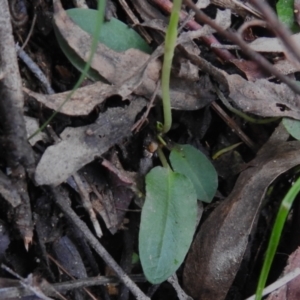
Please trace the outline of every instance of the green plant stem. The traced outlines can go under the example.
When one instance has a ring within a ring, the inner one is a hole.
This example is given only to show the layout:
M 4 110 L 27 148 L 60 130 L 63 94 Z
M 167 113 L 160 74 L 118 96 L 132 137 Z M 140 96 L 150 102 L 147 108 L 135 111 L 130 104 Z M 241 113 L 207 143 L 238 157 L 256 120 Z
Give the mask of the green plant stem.
M 66 98 L 58 108 L 38 130 L 31 135 L 28 139 L 29 140 L 35 136 L 37 134 L 46 128 L 46 127 L 53 119 L 64 105 L 69 101 L 81 84 L 86 77 L 92 61 L 94 54 L 96 51 L 101 28 L 104 21 L 104 16 L 106 0 L 99 0 L 97 10 L 98 8 L 97 20 L 94 33 L 90 52 L 88 60 L 78 80 L 72 90 L 67 96 Z
M 170 169 L 170 167 L 166 158 L 163 152 L 161 147 L 160 146 L 157 150 L 158 156 L 164 168 Z
M 240 145 L 242 144 L 242 142 L 238 142 L 240 143 L 237 143 L 233 145 L 231 145 L 216 152 L 212 157 L 213 160 L 215 160 L 225 153 L 226 153 L 236 148 Z
M 226 107 L 228 110 L 247 121 L 251 123 L 260 124 L 265 124 L 273 122 L 279 120 L 277 119 L 281 119 L 278 117 L 274 117 L 262 119 L 258 119 L 251 117 L 235 108 L 231 105 L 224 95 L 216 85 L 214 85 L 214 87 L 215 91 L 219 98 Z
M 171 68 L 176 43 L 177 33 L 177 29 L 179 18 L 182 0 L 173 0 L 173 6 L 168 27 L 166 34 L 165 41 L 164 60 L 162 70 L 162 78 L 161 82 L 162 86 L 162 91 L 164 118 L 163 133 L 167 133 L 170 129 L 172 124 L 172 119 L 170 97 L 170 93 L 169 89 Z
M 260 274 L 258 285 L 256 292 L 255 300 L 261 300 L 264 287 L 265 287 L 266 282 L 271 266 L 281 235 L 284 225 L 290 209 L 296 197 L 300 190 L 300 176 L 292 187 L 291 187 L 281 203 L 272 231 L 267 250 L 266 255 L 264 262 L 263 267 Z

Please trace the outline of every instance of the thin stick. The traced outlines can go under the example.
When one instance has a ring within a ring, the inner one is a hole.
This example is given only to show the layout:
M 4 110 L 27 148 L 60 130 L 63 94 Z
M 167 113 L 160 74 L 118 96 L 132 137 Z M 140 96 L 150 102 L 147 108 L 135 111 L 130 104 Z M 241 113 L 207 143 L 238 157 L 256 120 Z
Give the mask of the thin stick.
M 234 130 L 234 131 L 239 137 L 252 151 L 256 153 L 258 149 L 257 145 L 243 132 L 233 119 L 229 117 L 225 111 L 215 102 L 213 102 L 212 101 L 211 106 L 222 119 L 226 122 L 228 126 Z
M 23 51 L 24 49 L 25 48 L 27 44 L 30 39 L 31 36 L 33 32 L 34 27 L 36 22 L 37 16 L 37 14 L 35 13 L 33 18 L 29 33 L 28 34 L 25 41 L 24 42 L 21 48 Z
M 58 268 L 59 269 L 68 276 L 72 279 L 75 280 L 75 277 L 70 274 L 61 264 L 50 255 L 49 254 L 47 255 L 48 257 Z M 94 300 L 97 300 L 93 294 L 86 288 L 84 286 L 83 290 Z
M 17 54 L 20 59 L 25 63 L 30 70 L 37 78 L 42 84 L 44 87 L 48 95 L 49 94 L 54 94 L 55 92 L 52 88 L 47 78 L 38 66 L 22 48 L 17 44 L 16 43 L 15 49 L 16 47 Z
M 280 288 L 288 283 L 300 275 L 300 268 L 297 268 L 292 271 L 288 273 L 284 276 L 264 289 L 262 295 L 263 296 L 267 295 L 276 290 Z M 255 300 L 255 295 L 252 296 L 244 300 Z
M 249 2 L 254 6 L 263 14 L 264 20 L 266 20 L 269 24 L 268 23 L 270 29 L 271 28 L 282 41 L 287 49 L 292 54 L 295 61 L 295 62 L 299 64 L 300 60 L 300 50 L 297 44 L 291 37 L 292 34 L 287 27 L 283 24 L 282 24 L 273 11 L 266 2 L 259 0 L 250 0 Z
M 94 249 L 99 255 L 114 271 L 120 279 L 136 297 L 139 300 L 150 300 L 139 288 L 132 280 L 123 270 L 116 262 L 101 244 L 92 233 L 84 222 L 79 218 L 68 204 L 64 196 L 59 192 L 59 188 L 49 188 L 54 196 L 54 202 L 58 205 L 65 215 L 72 223 L 78 230 L 80 230 L 87 241 Z
M 63 293 L 75 289 L 93 286 L 105 285 L 110 284 L 117 284 L 121 282 L 117 277 L 113 276 L 108 277 L 104 276 L 98 276 L 96 277 L 92 277 L 70 281 L 60 282 L 62 283 L 56 283 L 52 284 L 48 283 L 44 286 L 43 283 L 41 287 L 44 293 L 48 296 L 52 296 L 58 298 L 61 296 L 57 292 Z M 8 287 L 0 288 L 0 299 L 3 300 L 3 299 L 20 298 L 27 296 L 31 296 L 35 294 L 26 288 L 19 286 L 12 286 Z M 141 274 L 131 275 L 131 279 L 136 282 L 146 282 L 146 278 Z M 18 282 L 17 280 L 13 280 L 13 283 Z M 60 299 L 65 299 L 64 297 Z
M 38 287 L 34 286 L 29 283 L 23 278 L 18 274 L 8 267 L 6 265 L 2 264 L 1 263 L 1 268 L 5 270 L 9 273 L 18 278 L 21 285 L 26 288 L 33 292 L 34 294 L 35 295 L 41 299 L 46 300 L 53 300 L 53 299 L 46 296 Z M 31 276 L 33 275 L 28 275 Z
M 291 80 L 286 76 L 282 74 L 271 64 L 261 55 L 250 48 L 240 37 L 240 36 L 230 31 L 225 30 L 205 14 L 197 8 L 195 4 L 190 0 L 184 0 L 186 4 L 196 12 L 196 17 L 202 22 L 206 23 L 226 38 L 230 40 L 234 43 L 238 45 L 244 53 L 244 54 L 248 56 L 255 61 L 264 69 L 275 76 L 280 80 L 289 86 L 295 93 L 300 94 L 300 87 L 296 81 Z

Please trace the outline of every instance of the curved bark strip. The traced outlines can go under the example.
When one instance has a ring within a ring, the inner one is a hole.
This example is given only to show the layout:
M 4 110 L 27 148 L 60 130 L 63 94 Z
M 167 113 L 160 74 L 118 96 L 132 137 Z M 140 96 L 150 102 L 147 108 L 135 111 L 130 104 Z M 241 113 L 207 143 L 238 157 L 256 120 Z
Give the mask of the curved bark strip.
M 15 49 L 8 5 L 8 0 L 3 0 L 0 5 L 0 69 L 3 73 L 3 77 L 0 81 L 0 124 L 3 131 L 2 141 L 2 145 L 7 163 L 7 167 L 11 168 L 12 172 L 11 176 L 14 187 L 21 197 L 23 203 L 15 209 L 15 221 L 25 242 L 25 246 L 28 246 L 33 236 L 30 204 L 30 200 L 27 191 L 26 170 L 30 172 L 34 165 L 34 158 L 32 149 L 27 141 L 27 136 L 23 112 L 23 98 L 22 87 Z

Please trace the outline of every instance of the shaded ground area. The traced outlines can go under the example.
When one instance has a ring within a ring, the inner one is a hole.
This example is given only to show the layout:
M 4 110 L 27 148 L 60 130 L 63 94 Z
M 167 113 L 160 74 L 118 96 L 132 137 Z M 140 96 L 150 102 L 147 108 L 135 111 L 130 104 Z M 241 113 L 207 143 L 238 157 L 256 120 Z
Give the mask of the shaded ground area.
M 175 144 L 189 144 L 202 152 L 212 163 L 218 173 L 218 189 L 211 204 L 198 201 L 199 221 L 192 244 L 184 262 L 173 277 L 158 285 L 147 283 L 139 260 L 138 237 L 145 194 L 145 176 L 152 168 L 161 164 L 156 152 L 162 142 L 157 137 L 157 122 L 162 120 L 160 79 L 164 38 L 173 2 L 159 0 L 107 1 L 105 16 L 109 31 L 98 46 L 89 75 L 75 92 L 69 101 L 65 101 L 81 74 L 80 70 L 88 57 L 92 37 L 70 18 L 66 10 L 86 5 L 75 1 L 3 0 L 0 5 L 0 112 L 1 148 L 0 191 L 1 197 L 0 226 L 0 299 L 192 299 L 245 299 L 254 294 L 272 226 L 280 203 L 299 173 L 300 147 L 297 130 L 285 128 L 298 126 L 289 119 L 300 120 L 300 101 L 298 79 L 300 34 L 290 35 L 272 16 L 276 3 L 269 1 L 270 6 L 258 1 L 198 1 L 198 12 L 194 13 L 192 2 L 185 1 L 180 16 L 180 30 L 172 67 L 170 88 L 173 123 L 170 132 L 164 137 L 167 144 L 163 151 L 167 155 Z M 270 283 L 276 281 L 287 264 L 285 274 L 298 267 L 299 225 L 299 201 L 296 201 L 288 218 L 269 278 Z M 299 285 L 292 281 L 276 299 L 298 299 Z M 122 49 L 128 44 L 127 25 L 139 34 L 134 48 Z M 36 132 L 56 111 L 56 115 L 41 132 Z M 86 0 L 89 9 L 96 9 L 97 1 Z M 110 28 L 115 19 L 124 22 L 116 27 Z M 294 5 L 296 23 L 298 19 L 297 0 Z M 91 19 L 82 21 L 87 26 L 93 26 Z

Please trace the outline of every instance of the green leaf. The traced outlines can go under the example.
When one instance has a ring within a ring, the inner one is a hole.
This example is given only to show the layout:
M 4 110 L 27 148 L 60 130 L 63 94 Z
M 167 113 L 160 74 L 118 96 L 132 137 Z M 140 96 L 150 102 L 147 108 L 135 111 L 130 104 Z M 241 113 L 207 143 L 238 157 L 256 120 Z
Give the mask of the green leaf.
M 205 202 L 211 202 L 216 192 L 218 184 L 218 179 L 216 170 L 212 164 L 204 154 L 192 146 L 190 145 L 181 145 L 172 149 L 170 156 L 170 161 L 173 168 L 176 172 L 183 174 L 191 180 L 193 184 L 196 191 L 198 200 Z
M 288 118 L 283 118 L 282 122 L 284 126 L 288 132 L 291 136 L 298 140 L 300 140 L 300 121 Z
M 100 34 L 98 38 L 99 42 L 104 44 L 111 49 L 118 52 L 126 51 L 131 48 L 135 48 L 147 53 L 151 53 L 153 51 L 138 33 L 120 21 L 114 18 L 111 19 L 111 20 L 102 24 Z M 81 28 L 92 36 L 93 36 L 97 20 L 97 10 L 85 9 L 74 8 L 66 11 L 67 15 Z M 72 65 L 82 72 L 86 62 L 81 59 L 60 34 L 59 30 L 54 26 L 55 35 L 62 50 Z M 87 74 L 89 78 L 95 81 L 100 81 L 107 82 L 98 72 L 90 68 Z
M 299 26 L 295 23 L 294 18 L 294 0 L 279 0 L 276 5 L 276 8 L 279 20 L 284 24 L 294 33 L 300 32 L 299 31 Z
M 122 52 L 132 48 L 138 49 L 149 54 L 153 51 L 151 49 L 141 36 L 134 30 L 129 27 L 124 23 L 112 17 L 109 21 L 103 23 L 101 28 L 101 32 L 99 38 L 99 42 L 104 44 L 111 49 L 118 52 Z M 95 26 L 97 19 L 97 10 L 87 9 L 74 8 L 66 11 L 67 14 L 78 26 L 91 35 L 93 35 Z
M 61 35 L 58 29 L 54 25 L 54 31 L 58 42 L 61 49 L 65 55 L 74 67 L 81 72 L 83 71 L 86 64 L 86 62 L 79 57 L 76 53 L 68 44 Z M 91 68 L 88 69 L 87 75 L 91 80 L 107 82 L 98 72 Z
M 145 203 L 142 210 L 141 221 L 139 236 L 139 250 L 141 263 L 146 277 L 151 283 L 156 284 L 163 282 L 177 270 L 183 261 L 192 241 L 196 225 L 197 203 L 197 198 L 192 184 L 188 178 L 167 168 L 159 167 L 155 167 L 146 175 L 146 196 Z

